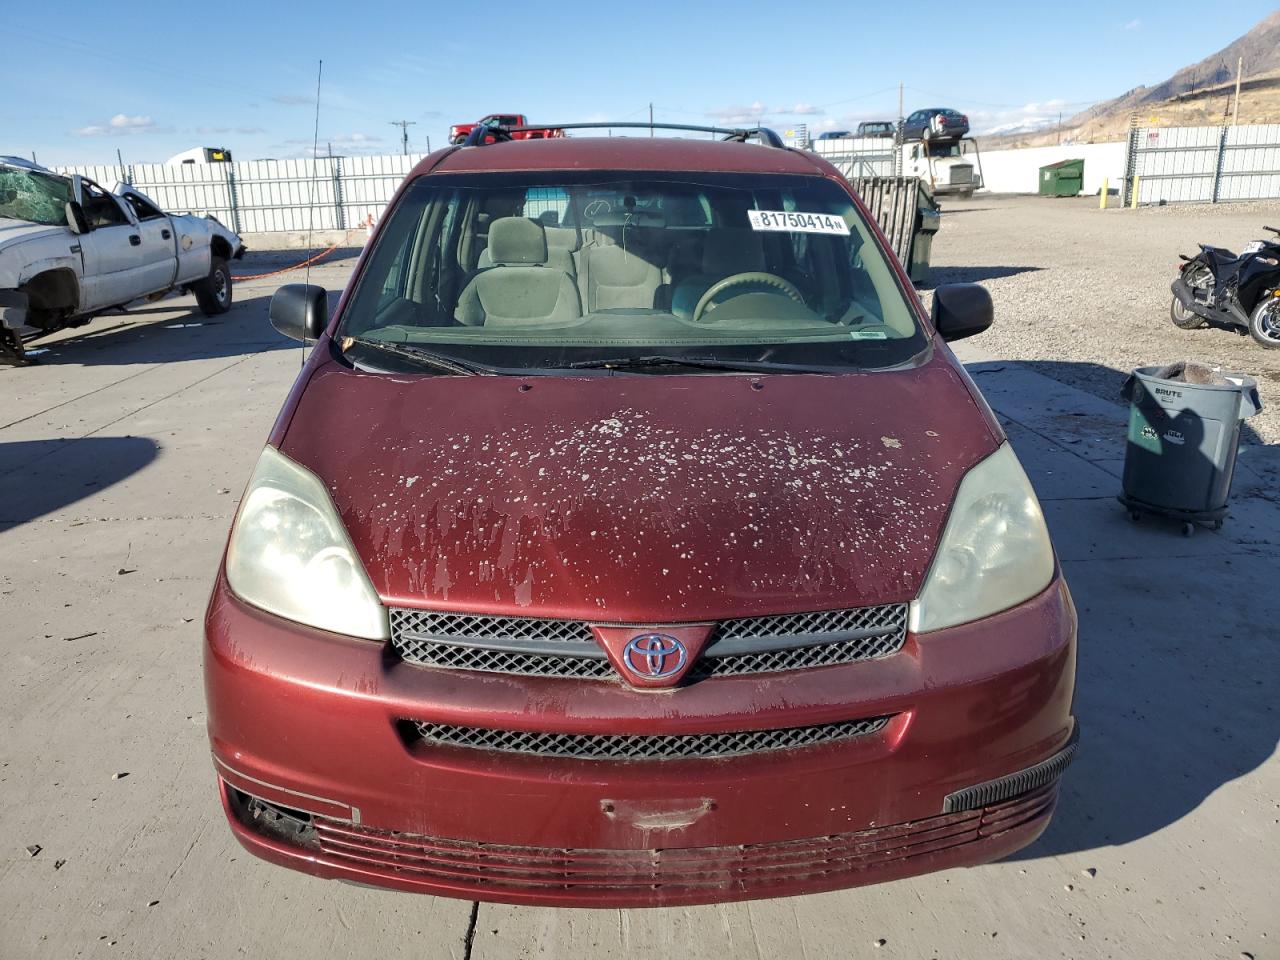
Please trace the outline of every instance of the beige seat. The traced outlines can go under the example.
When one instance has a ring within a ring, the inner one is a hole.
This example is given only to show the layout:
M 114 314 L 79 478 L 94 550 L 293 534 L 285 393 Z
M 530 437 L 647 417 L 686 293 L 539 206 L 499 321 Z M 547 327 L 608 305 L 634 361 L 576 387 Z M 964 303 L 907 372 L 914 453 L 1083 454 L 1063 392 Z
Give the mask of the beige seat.
M 581 307 L 576 284 L 567 271 L 549 265 L 547 241 L 542 224 L 526 218 L 508 217 L 496 220 L 490 225 L 487 251 L 493 262 L 492 266 L 477 273 L 462 291 L 455 316 L 459 323 L 470 326 L 512 326 L 531 323 L 573 322 L 581 316 Z
M 654 309 L 658 294 L 664 283 L 664 276 L 656 252 L 636 242 L 637 229 L 628 227 L 622 215 L 602 214 L 594 220 L 594 241 L 582 249 L 582 284 L 588 312 L 620 308 Z
M 574 257 L 577 247 L 576 232 L 572 229 L 543 227 L 548 249 L 547 266 L 562 270 L 571 277 L 577 278 L 577 265 Z M 487 247 L 479 254 L 477 269 L 486 269 L 494 265 L 490 251 Z

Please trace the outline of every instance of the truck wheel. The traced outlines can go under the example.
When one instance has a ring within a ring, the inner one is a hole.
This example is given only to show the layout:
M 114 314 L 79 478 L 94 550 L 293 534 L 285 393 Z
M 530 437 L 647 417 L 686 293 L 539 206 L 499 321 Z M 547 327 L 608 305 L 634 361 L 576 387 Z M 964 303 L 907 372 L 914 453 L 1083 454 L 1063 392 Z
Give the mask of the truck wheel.
M 459 135 L 453 139 L 453 143 L 456 145 L 463 145 L 467 139 L 466 135 Z
M 196 297 L 199 308 L 207 316 L 219 315 L 228 311 L 233 303 L 232 280 L 226 261 L 220 257 L 213 256 L 210 272 L 206 278 L 193 284 L 191 288 Z
M 1254 340 L 1262 346 L 1269 349 L 1280 349 L 1280 297 L 1273 296 L 1257 305 L 1250 318 L 1249 330 Z

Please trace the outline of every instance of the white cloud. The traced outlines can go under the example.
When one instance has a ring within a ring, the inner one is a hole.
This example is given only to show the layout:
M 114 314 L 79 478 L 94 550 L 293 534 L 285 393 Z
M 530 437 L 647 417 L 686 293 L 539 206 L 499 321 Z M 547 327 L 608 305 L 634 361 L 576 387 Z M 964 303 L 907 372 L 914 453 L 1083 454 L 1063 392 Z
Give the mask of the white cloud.
M 118 113 L 109 120 L 90 124 L 72 131 L 79 136 L 109 136 L 161 132 L 151 117 L 138 115 L 132 116 L 122 113 Z
M 1031 102 L 1019 107 L 991 110 L 968 111 L 971 129 L 976 134 L 992 135 L 1004 133 L 1026 132 L 1056 125 L 1060 114 L 1066 116 L 1075 112 L 1063 99 L 1054 99 L 1042 102 Z
M 769 110 L 762 102 L 758 100 L 747 106 L 735 105 L 709 110 L 706 115 L 720 125 L 754 125 L 764 123 L 768 118 Z
M 1141 28 L 1142 20 L 1134 18 L 1136 19 L 1131 20 L 1123 25 L 1122 29 L 1129 31 L 1137 30 Z
M 719 125 L 732 126 L 745 126 L 766 125 L 782 122 L 777 118 L 788 117 L 804 117 L 821 115 L 825 112 L 821 107 L 805 102 L 770 107 L 760 100 L 756 100 L 749 105 L 734 105 L 708 110 L 706 115 Z

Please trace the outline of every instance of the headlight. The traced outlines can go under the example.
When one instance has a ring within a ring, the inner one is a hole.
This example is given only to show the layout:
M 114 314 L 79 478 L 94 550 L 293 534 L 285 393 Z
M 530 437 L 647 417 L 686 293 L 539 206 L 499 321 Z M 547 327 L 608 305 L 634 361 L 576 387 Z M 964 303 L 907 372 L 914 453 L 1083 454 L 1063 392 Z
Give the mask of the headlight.
M 324 486 L 315 476 L 268 445 L 259 460 L 232 530 L 226 561 L 226 575 L 233 592 L 244 601 L 282 617 L 334 632 L 381 641 L 389 637 L 387 613 L 376 595 Z
M 1038 500 L 1026 475 L 1007 441 L 994 453 L 970 470 L 961 482 L 936 555 L 920 594 L 910 607 L 910 630 L 918 634 L 983 618 L 1023 602 L 1043 590 L 1052 578 L 1055 564 L 1053 551 Z

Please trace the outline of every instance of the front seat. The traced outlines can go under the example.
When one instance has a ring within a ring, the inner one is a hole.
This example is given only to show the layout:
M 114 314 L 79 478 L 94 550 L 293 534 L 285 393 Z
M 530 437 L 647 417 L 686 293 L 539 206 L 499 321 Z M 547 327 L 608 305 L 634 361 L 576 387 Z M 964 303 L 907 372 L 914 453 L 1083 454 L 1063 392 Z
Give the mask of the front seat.
M 701 272 L 679 282 L 673 291 L 672 312 L 685 319 L 690 319 L 702 295 L 720 280 L 740 273 L 765 271 L 766 262 L 761 238 L 754 231 L 738 228 L 717 228 L 708 232 L 703 242 Z
M 548 265 L 548 247 L 542 223 L 522 217 L 508 217 L 495 220 L 490 224 L 487 251 L 494 265 L 478 272 L 461 292 L 455 317 L 459 323 L 469 326 L 514 326 L 526 324 L 568 323 L 582 317 L 577 287 L 566 271 Z

